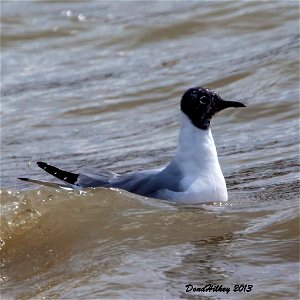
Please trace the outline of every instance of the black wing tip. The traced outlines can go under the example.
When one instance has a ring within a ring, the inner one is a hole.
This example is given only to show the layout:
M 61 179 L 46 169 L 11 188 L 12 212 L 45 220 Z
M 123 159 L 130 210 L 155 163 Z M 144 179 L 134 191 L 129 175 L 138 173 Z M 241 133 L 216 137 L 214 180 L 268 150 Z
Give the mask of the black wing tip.
M 44 162 L 40 161 L 38 161 L 37 164 L 40 168 L 44 168 L 48 166 L 48 164 Z
M 28 181 L 30 179 L 26 178 L 16 178 L 23 181 Z
M 46 163 L 41 161 L 38 161 L 37 164 L 38 166 L 48 173 L 61 180 L 67 183 L 72 184 L 76 184 L 77 179 L 78 181 L 79 174 L 74 173 L 65 171 L 63 170 Z

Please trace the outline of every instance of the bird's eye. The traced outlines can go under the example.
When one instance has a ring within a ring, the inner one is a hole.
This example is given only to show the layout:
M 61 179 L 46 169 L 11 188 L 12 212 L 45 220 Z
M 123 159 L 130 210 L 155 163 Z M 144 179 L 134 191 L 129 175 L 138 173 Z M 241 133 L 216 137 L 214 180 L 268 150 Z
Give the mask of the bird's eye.
M 202 100 L 206 100 L 206 96 L 202 96 L 202 98 L 201 96 L 199 100 L 200 104 L 207 104 Z

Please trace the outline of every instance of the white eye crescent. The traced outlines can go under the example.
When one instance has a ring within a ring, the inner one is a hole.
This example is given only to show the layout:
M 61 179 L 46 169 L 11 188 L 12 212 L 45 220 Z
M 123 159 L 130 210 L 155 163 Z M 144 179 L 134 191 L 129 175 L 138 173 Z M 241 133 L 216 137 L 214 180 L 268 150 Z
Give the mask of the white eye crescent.
M 201 99 L 205 99 L 206 97 L 207 96 L 202 96 L 202 98 L 201 96 L 199 100 L 201 101 L 199 101 L 201 105 L 202 104 L 206 104 L 202 101 L 201 100 Z

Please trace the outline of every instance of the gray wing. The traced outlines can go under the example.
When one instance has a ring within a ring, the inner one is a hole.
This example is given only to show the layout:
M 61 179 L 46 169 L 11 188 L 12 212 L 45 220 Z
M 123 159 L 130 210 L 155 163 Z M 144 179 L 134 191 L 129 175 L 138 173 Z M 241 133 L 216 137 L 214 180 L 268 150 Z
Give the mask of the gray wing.
M 182 178 L 182 174 L 176 164 L 170 163 L 165 169 L 156 169 L 127 173 L 122 175 L 108 171 L 90 172 L 74 173 L 62 170 L 44 162 L 37 162 L 38 166 L 47 172 L 64 182 L 64 185 L 60 184 L 55 184 L 55 186 L 78 188 L 97 187 L 111 187 L 123 189 L 133 193 L 145 196 L 152 196 L 158 193 L 162 190 L 166 190 L 178 192 L 182 192 L 182 187 L 179 185 Z M 41 184 L 41 181 L 34 180 L 26 178 L 19 178 L 22 180 Z
M 181 182 L 183 175 L 181 171 L 175 163 L 171 162 L 167 167 L 163 169 L 144 184 L 138 189 L 137 194 L 151 197 L 160 198 L 156 195 L 165 190 L 177 192 L 183 192 L 184 190 L 181 184 Z
M 119 188 L 144 196 L 150 196 L 155 194 L 161 190 L 168 190 L 178 192 L 183 192 L 180 182 L 182 178 L 182 174 L 176 165 L 171 163 L 165 169 L 156 169 L 133 172 L 121 175 L 112 172 L 90 173 L 80 173 L 76 184 L 83 187 L 94 187 L 98 186 Z
M 27 178 L 18 178 L 21 180 L 33 183 L 55 187 L 60 187 L 78 189 L 92 187 L 113 187 L 123 189 L 135 193 L 142 187 L 148 183 L 154 177 L 159 174 L 161 170 L 157 169 L 142 171 L 133 172 L 121 175 L 114 173 L 109 171 L 101 170 L 97 172 L 86 172 L 74 173 L 63 170 L 44 162 L 37 162 L 38 166 L 48 173 L 61 180 L 63 184 L 49 182 L 43 181 Z
M 142 195 L 145 193 L 140 193 L 143 189 L 143 187 L 147 186 L 161 171 L 161 169 L 153 169 L 151 170 L 139 171 L 127 173 L 122 175 L 108 171 L 92 172 L 84 172 L 79 174 L 77 181 L 75 184 L 81 187 L 111 187 L 123 189 L 133 193 Z

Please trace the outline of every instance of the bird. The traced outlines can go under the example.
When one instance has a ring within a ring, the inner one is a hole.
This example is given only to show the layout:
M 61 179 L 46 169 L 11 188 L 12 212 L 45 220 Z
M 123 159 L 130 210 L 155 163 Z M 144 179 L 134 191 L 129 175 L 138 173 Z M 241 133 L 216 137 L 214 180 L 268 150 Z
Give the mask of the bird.
M 188 204 L 190 205 L 211 202 L 224 202 L 228 200 L 228 196 L 226 184 L 219 162 L 216 148 L 211 130 L 211 121 L 213 116 L 217 113 L 227 108 L 233 108 L 246 107 L 242 102 L 224 100 L 218 93 L 211 89 L 198 86 L 185 91 L 180 102 L 180 127 L 177 148 L 172 160 L 165 166 L 160 168 L 137 171 L 120 174 L 105 170 L 99 170 L 99 172 L 80 172 L 76 173 L 65 171 L 42 161 L 37 162 L 37 165 L 45 171 L 62 181 L 62 183 L 55 183 L 25 178 L 17 178 L 21 180 L 53 187 L 80 189 L 101 187 L 108 188 L 115 188 L 127 191 L 141 196 L 171 201 L 177 203 Z

